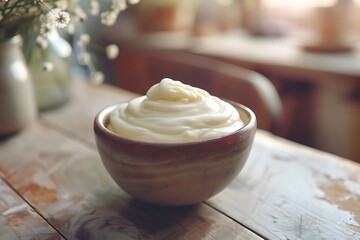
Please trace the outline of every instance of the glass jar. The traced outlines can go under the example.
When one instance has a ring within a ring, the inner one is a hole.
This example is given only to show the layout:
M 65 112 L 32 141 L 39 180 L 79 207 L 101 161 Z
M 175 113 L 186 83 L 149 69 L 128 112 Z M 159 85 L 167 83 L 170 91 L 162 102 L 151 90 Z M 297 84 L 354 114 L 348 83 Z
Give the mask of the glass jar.
M 57 31 L 52 31 L 47 38 L 48 46 L 46 49 L 41 49 L 35 46 L 28 59 L 28 64 L 33 80 L 36 100 L 39 111 L 42 111 L 52 109 L 62 105 L 68 101 L 70 97 L 71 83 L 71 60 L 70 58 L 72 50 L 70 44 L 59 35 Z M 44 70 L 43 62 L 50 62 L 54 67 L 48 71 Z

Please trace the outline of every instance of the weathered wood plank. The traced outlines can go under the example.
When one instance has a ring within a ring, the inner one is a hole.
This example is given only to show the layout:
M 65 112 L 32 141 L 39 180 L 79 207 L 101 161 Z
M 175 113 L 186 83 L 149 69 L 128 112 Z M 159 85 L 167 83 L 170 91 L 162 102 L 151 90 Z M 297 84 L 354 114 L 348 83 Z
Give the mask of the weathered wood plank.
M 270 239 L 360 239 L 360 178 L 360 165 L 338 157 L 301 146 L 282 139 L 271 136 L 259 130 L 255 140 L 254 147 L 247 164 L 234 183 L 221 193 L 207 202 L 211 206 L 225 213 L 251 229 Z M 73 101 L 68 107 L 72 112 L 58 112 L 53 115 L 44 114 L 45 123 L 64 129 L 68 132 L 77 132 L 77 129 L 63 119 L 70 119 L 81 105 Z M 124 100 L 135 97 L 130 93 L 123 94 L 111 88 L 112 97 L 96 91 L 109 91 L 100 88 L 92 91 L 91 98 L 86 101 L 90 106 L 85 111 L 93 113 L 98 111 L 96 104 L 99 98 L 106 98 L 108 102 L 115 102 L 113 97 L 118 94 L 122 96 Z M 78 140 L 94 145 L 90 136 L 91 130 L 89 126 L 77 135 Z M 90 114 L 83 114 L 76 121 L 89 121 Z
M 41 239 L 50 239 L 48 240 L 65 239 L 53 228 L 39 215 L 15 192 L 0 178 L 0 239 L 9 240 Z
M 110 178 L 103 166 L 96 150 L 92 149 L 87 145 L 81 144 L 66 136 L 54 131 L 50 128 L 35 124 L 31 128 L 8 140 L 0 145 L 0 167 L 8 182 L 60 232 L 69 239 L 82 239 L 86 240 L 97 239 L 263 239 L 258 236 L 231 219 L 204 204 L 200 204 L 191 207 L 171 208 L 153 206 L 134 200 L 120 189 Z
M 332 240 L 343 239 L 360 240 L 360 165 L 345 159 L 299 145 L 271 135 L 260 133 L 256 137 L 255 143 L 249 160 L 243 171 L 233 183 L 220 194 L 208 201 L 211 206 L 223 212 L 267 238 L 272 239 L 321 239 Z
M 136 96 L 135 94 L 124 90 L 105 85 L 99 87 L 90 85 L 79 79 L 75 79 L 72 90 L 73 92 L 71 102 L 54 111 L 48 111 L 40 116 L 42 122 L 59 129 L 64 133 L 66 133 L 76 138 L 81 138 L 86 142 L 95 145 L 95 138 L 92 130 L 94 117 L 102 108 L 115 103 L 126 101 Z

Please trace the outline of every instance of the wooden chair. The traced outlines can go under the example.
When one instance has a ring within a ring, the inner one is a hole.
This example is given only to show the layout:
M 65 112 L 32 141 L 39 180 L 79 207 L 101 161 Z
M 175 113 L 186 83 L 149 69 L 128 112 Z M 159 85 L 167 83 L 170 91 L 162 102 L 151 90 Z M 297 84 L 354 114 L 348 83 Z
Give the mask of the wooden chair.
M 150 87 L 164 78 L 167 77 L 204 89 L 214 96 L 227 99 L 238 102 L 252 109 L 256 113 L 258 124 L 258 128 L 277 133 L 282 116 L 282 106 L 279 95 L 270 81 L 262 75 L 252 71 L 224 62 L 188 53 L 165 50 L 155 50 L 132 48 L 123 48 L 114 68 L 116 85 L 123 88 L 136 92 L 140 94 L 145 94 Z

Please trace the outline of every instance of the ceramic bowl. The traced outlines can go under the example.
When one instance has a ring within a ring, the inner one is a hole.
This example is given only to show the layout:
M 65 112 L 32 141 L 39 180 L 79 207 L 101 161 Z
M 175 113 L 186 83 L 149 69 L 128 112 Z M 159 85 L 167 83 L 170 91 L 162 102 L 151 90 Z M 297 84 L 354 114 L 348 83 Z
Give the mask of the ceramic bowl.
M 256 129 L 256 116 L 249 108 L 234 102 L 230 102 L 238 111 L 245 124 L 242 128 L 228 135 L 210 140 L 186 143 L 152 143 L 132 140 L 119 136 L 107 129 L 109 114 L 117 105 L 109 106 L 98 113 L 94 121 L 94 129 L 97 147 L 104 165 L 113 179 L 122 189 L 135 198 L 150 203 L 162 205 L 188 205 L 201 202 L 220 192 L 239 174 L 247 159 L 251 149 Z

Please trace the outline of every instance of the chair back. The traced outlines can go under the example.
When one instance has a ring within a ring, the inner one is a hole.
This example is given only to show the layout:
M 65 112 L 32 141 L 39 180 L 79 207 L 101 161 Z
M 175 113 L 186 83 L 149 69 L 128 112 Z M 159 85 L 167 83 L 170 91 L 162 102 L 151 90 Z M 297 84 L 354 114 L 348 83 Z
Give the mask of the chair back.
M 162 79 L 167 77 L 206 90 L 212 95 L 240 103 L 252 109 L 257 116 L 258 128 L 270 131 L 274 133 L 278 131 L 283 112 L 282 104 L 278 92 L 270 81 L 262 75 L 253 71 L 218 60 L 193 54 L 176 51 L 140 49 L 124 48 L 121 52 L 115 67 L 115 77 L 117 86 L 136 92 L 140 94 L 145 94 L 148 89 Z

